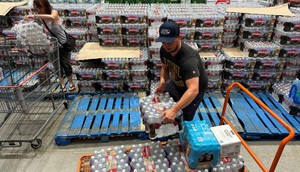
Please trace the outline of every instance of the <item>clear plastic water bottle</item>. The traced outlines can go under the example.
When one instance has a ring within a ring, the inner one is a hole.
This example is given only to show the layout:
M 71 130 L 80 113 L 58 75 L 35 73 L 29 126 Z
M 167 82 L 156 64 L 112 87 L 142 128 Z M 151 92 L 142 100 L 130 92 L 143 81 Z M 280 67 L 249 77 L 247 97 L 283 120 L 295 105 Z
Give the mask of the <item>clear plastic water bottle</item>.
M 91 156 L 90 161 L 90 166 L 92 166 L 95 162 L 96 159 L 95 156 Z
M 293 82 L 289 93 L 289 98 L 291 98 L 295 104 L 300 104 L 300 81 L 297 77 Z
M 95 165 L 91 165 L 91 172 L 95 172 L 97 169 Z

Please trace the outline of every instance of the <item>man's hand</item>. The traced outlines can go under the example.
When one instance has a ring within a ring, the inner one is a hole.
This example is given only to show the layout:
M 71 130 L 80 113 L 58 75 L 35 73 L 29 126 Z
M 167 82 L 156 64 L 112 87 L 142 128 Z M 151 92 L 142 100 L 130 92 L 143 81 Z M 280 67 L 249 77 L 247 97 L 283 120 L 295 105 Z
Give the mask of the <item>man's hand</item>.
M 165 89 L 165 83 L 164 82 L 160 82 L 158 85 L 158 86 L 155 91 L 155 94 L 163 93 Z
M 163 118 L 163 122 L 167 123 L 171 123 L 175 120 L 176 116 L 176 115 L 178 112 L 172 108 L 167 110 L 166 110 L 161 117 Z

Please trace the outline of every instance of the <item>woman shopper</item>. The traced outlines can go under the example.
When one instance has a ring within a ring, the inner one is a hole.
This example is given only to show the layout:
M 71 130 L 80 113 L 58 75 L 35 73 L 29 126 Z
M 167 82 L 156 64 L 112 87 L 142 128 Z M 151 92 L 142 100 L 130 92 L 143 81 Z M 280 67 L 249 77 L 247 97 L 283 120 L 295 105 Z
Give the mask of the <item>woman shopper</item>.
M 62 24 L 62 20 L 59 16 L 59 15 L 58 11 L 54 10 L 48 1 L 49 0 L 34 0 L 33 3 L 33 9 L 37 14 L 33 15 L 29 15 L 25 16 L 25 19 L 38 18 L 42 20 L 46 26 L 45 26 L 47 29 L 50 35 L 57 38 L 58 39 L 60 44 L 64 44 L 67 40 L 65 31 L 64 30 L 61 25 Z M 75 86 L 72 77 L 73 71 L 72 73 L 72 68 L 70 64 L 70 60 L 71 54 L 70 50 L 69 50 L 65 48 L 60 45 L 59 49 L 60 63 L 62 73 L 65 72 L 63 73 L 67 76 L 69 83 L 69 91 L 73 91 L 75 90 Z M 66 92 L 67 91 L 65 83 L 63 78 L 61 74 L 59 77 L 59 81 L 62 89 L 62 91 Z

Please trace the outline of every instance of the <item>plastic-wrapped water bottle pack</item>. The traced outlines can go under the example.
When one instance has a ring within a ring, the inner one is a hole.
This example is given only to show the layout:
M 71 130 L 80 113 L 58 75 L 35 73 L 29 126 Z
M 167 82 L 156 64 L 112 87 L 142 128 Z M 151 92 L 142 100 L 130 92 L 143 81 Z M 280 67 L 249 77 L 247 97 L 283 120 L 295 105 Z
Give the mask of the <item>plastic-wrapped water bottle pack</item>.
M 49 51 L 49 47 L 46 45 L 50 45 L 50 41 L 48 38 L 47 34 L 43 32 L 43 27 L 37 23 L 32 21 L 28 22 L 24 22 L 24 21 L 17 24 L 12 28 L 12 31 L 16 33 L 16 36 L 17 42 L 23 46 L 28 46 L 28 48 L 32 53 L 37 54 L 43 54 L 48 52 Z M 45 46 L 40 46 L 43 45 Z
M 175 101 L 170 97 L 169 93 L 165 93 L 161 94 L 153 94 L 143 98 L 140 102 L 140 106 L 144 123 L 146 128 L 146 132 L 150 133 L 149 134 L 149 139 L 154 139 L 172 135 L 178 132 L 179 130 L 178 124 L 175 120 L 173 123 L 165 123 L 164 124 L 162 115 L 166 110 L 171 108 L 175 103 Z M 180 110 L 176 116 L 176 118 L 180 118 L 179 117 L 182 113 Z
M 177 139 L 173 140 L 168 140 L 166 144 L 159 141 L 155 142 L 153 141 L 149 143 L 125 146 L 123 145 L 95 151 L 92 155 L 89 162 L 90 170 L 92 172 L 105 172 L 109 171 L 132 172 L 144 172 L 148 171 L 165 172 L 181 172 L 185 171 L 194 172 L 210 172 L 208 171 L 236 172 L 243 171 L 244 167 L 244 158 L 240 155 L 236 155 L 228 157 L 221 157 L 217 156 L 213 157 L 211 153 L 205 153 L 200 156 L 199 161 L 199 165 L 196 161 L 196 166 L 192 170 L 188 159 L 185 158 L 185 151 L 181 148 L 182 146 Z M 211 161 L 214 161 L 216 165 L 212 165 Z M 214 146 L 210 148 L 214 151 Z M 202 148 L 206 147 L 204 145 Z

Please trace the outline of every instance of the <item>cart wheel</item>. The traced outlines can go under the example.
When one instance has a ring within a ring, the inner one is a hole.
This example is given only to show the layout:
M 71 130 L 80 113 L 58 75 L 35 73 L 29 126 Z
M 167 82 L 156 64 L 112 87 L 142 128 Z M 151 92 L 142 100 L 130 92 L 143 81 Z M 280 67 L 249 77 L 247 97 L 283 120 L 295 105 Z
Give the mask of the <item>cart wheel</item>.
M 40 139 L 36 139 L 35 141 L 31 142 L 31 146 L 33 149 L 37 149 L 41 147 L 42 143 L 42 140 Z M 35 142 L 37 143 L 34 143 Z
M 68 102 L 64 101 L 66 102 L 63 103 L 65 107 L 65 109 L 68 109 Z

